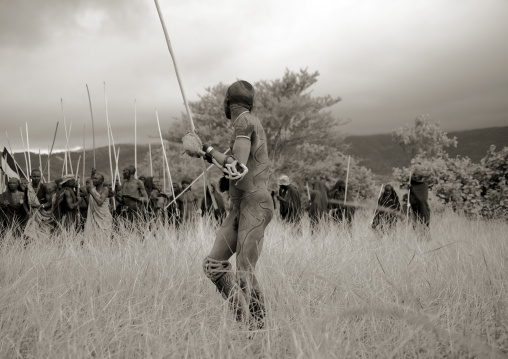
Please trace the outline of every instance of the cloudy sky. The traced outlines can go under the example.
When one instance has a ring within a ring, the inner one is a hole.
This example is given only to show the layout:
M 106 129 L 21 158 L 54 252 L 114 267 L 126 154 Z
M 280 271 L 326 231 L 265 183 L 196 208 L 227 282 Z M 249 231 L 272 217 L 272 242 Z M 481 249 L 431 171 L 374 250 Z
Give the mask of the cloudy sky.
M 508 0 L 433 0 L 421 1 L 387 0 L 240 1 L 236 0 L 192 1 L 159 0 L 176 56 L 187 97 L 195 101 L 206 87 L 242 79 L 253 81 L 280 78 L 286 69 L 297 71 L 302 67 L 321 73 L 313 94 L 340 96 L 343 100 L 332 109 L 336 117 L 352 120 L 342 131 L 351 134 L 385 133 L 412 121 L 418 114 L 427 114 L 447 131 L 508 125 Z M 138 142 L 145 142 L 158 134 L 154 109 L 158 109 L 162 127 L 169 128 L 172 119 L 185 109 L 153 0 L 0 0 L 0 144 L 6 144 L 6 131 L 14 149 L 21 149 L 20 127 L 28 123 L 31 149 L 47 149 L 51 142 L 56 122 L 61 121 L 56 147 L 62 148 L 65 143 L 60 98 L 63 102 L 68 128 L 72 122 L 71 143 L 73 147 L 81 146 L 85 127 L 87 147 L 91 146 L 91 121 L 85 84 L 89 86 L 92 100 L 97 145 L 107 144 L 104 86 L 105 81 L 109 114 L 116 143 L 134 142 L 134 100 L 137 104 Z

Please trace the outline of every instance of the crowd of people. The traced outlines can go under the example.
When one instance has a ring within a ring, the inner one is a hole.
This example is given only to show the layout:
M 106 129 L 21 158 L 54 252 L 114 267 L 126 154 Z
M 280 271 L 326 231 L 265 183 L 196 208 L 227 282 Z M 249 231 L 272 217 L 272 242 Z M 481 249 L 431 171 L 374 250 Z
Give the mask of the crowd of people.
M 192 179 L 184 177 L 179 184 L 174 184 L 173 189 L 176 201 L 172 195 L 164 193 L 153 177 L 142 176 L 135 178 L 136 169 L 132 165 L 123 169 L 123 182 L 116 180 L 114 192 L 110 184 L 105 184 L 103 175 L 92 170 L 92 175 L 87 180 L 84 188 L 79 186 L 78 181 L 74 176 L 69 175 L 48 183 L 41 183 L 41 175 L 38 169 L 33 170 L 29 181 L 13 177 L 9 179 L 6 191 L 0 195 L 0 226 L 2 231 L 11 226 L 15 236 L 23 235 L 29 239 L 45 238 L 61 230 L 77 232 L 91 230 L 111 231 L 118 220 L 125 219 L 127 224 L 137 223 L 137 219 L 173 222 L 178 227 L 183 223 L 191 220 L 197 216 L 209 215 L 221 224 L 226 217 L 230 207 L 229 203 L 217 190 L 215 184 L 206 189 L 206 196 L 199 197 L 191 188 Z M 306 211 L 314 227 L 325 217 L 344 224 L 350 230 L 358 203 L 345 201 L 346 185 L 343 180 L 338 180 L 329 190 L 322 181 L 314 181 L 309 188 L 301 193 L 287 175 L 282 175 L 278 180 L 279 192 L 272 191 L 273 205 L 277 208 L 282 221 L 296 223 Z M 409 207 L 407 203 L 408 193 L 404 194 L 401 202 L 393 186 L 389 184 L 385 185 L 379 197 L 372 225 L 375 230 L 384 233 L 390 232 L 400 218 L 408 216 L 415 225 L 421 224 L 428 229 L 430 221 L 430 212 L 428 204 L 428 187 L 423 180 L 413 176 L 411 183 Z
M 62 232 L 83 232 L 91 233 L 106 232 L 111 233 L 122 221 L 126 227 L 141 223 L 164 221 L 174 223 L 177 227 L 199 215 L 209 215 L 219 223 L 226 217 L 226 209 L 222 196 L 215 190 L 215 186 L 211 185 L 212 193 L 207 189 L 206 197 L 199 202 L 198 197 L 191 189 L 191 180 L 185 176 L 180 185 L 174 184 L 174 197 L 178 196 L 174 202 L 173 193 L 167 194 L 156 184 L 153 177 L 142 176 L 135 178 L 136 169 L 132 166 L 127 166 L 123 171 L 123 181 L 116 180 L 114 191 L 110 184 L 104 182 L 104 175 L 93 170 L 90 177 L 86 181 L 84 186 L 80 186 L 79 179 L 72 175 L 67 175 L 54 181 L 42 183 L 40 170 L 35 169 L 31 172 L 30 181 L 13 177 L 9 178 L 7 188 L 0 196 L 0 232 L 2 236 L 8 229 L 12 229 L 12 234 L 17 237 L 24 237 L 27 243 L 34 240 L 45 239 Z M 213 207 L 211 196 L 213 195 L 218 208 Z

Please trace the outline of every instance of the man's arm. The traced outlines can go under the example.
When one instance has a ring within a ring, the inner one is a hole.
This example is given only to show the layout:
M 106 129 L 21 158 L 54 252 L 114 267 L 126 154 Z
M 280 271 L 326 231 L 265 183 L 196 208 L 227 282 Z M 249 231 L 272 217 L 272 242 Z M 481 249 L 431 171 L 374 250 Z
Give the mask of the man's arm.
M 69 192 L 70 191 L 65 191 L 65 198 L 67 205 L 69 209 L 74 209 L 78 207 L 79 206 L 81 202 L 81 198 L 80 198 L 75 202 L 73 202 L 73 198 Z
M 107 187 L 103 187 L 101 190 L 101 192 L 91 190 L 90 193 L 90 194 L 95 200 L 99 206 L 102 206 L 104 202 L 108 197 L 109 193 L 109 188 Z

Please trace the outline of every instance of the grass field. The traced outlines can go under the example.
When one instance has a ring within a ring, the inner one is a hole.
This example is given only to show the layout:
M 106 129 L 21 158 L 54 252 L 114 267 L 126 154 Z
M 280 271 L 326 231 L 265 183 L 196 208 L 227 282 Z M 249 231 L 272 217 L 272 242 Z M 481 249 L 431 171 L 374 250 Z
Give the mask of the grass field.
M 49 358 L 242 358 L 500 358 L 508 356 L 508 224 L 504 222 L 471 221 L 450 212 L 435 214 L 432 219 L 432 242 L 419 242 L 412 231 L 401 224 L 391 236 L 378 237 L 368 228 L 372 212 L 358 213 L 351 235 L 337 224 L 325 223 L 312 235 L 307 220 L 293 227 L 274 220 L 268 228 L 262 255 L 257 270 L 267 301 L 267 324 L 264 330 L 253 332 L 235 321 L 226 304 L 202 272 L 201 265 L 214 240 L 214 225 L 202 220 L 177 233 L 170 228 L 144 229 L 144 239 L 124 228 L 112 239 L 59 236 L 50 242 L 32 244 L 24 250 L 22 243 L 8 236 L 1 241 L 0 257 L 0 358 Z

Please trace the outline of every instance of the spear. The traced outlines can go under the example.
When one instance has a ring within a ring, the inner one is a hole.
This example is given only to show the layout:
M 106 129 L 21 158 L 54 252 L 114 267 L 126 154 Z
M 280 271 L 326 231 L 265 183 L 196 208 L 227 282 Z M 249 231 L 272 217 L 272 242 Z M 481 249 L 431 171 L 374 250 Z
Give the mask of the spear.
M 96 168 L 95 153 L 95 137 L 94 124 L 92 106 L 91 99 L 89 89 L 87 83 L 86 86 L 88 95 L 90 111 L 91 115 L 92 126 L 93 144 L 93 162 L 94 168 Z
M 306 186 L 309 202 L 311 199 L 310 191 L 309 189 L 308 182 L 306 182 Z

